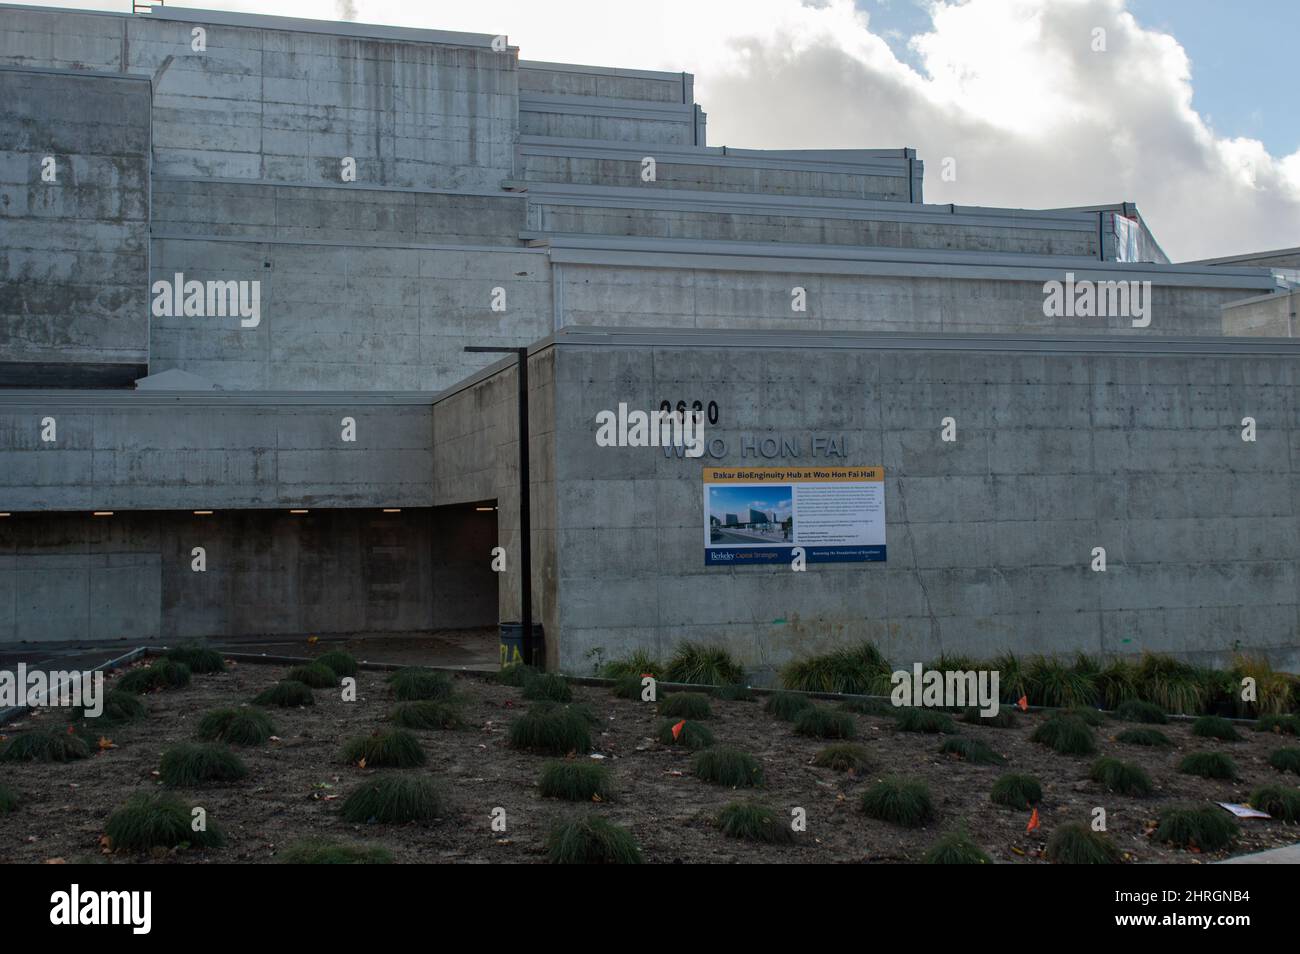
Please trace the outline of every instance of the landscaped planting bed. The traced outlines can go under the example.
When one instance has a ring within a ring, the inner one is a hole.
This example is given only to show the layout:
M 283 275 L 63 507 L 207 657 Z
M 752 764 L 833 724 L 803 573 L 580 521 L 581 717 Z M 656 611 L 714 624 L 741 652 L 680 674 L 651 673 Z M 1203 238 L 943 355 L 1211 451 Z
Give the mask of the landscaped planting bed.
M 385 672 L 358 671 L 356 702 L 344 702 L 340 686 L 311 689 L 312 706 L 259 706 L 275 732 L 265 743 L 263 718 L 244 725 L 226 711 L 199 728 L 205 714 L 242 707 L 286 678 L 292 667 L 230 663 L 225 672 L 194 672 L 188 684 L 143 692 L 146 717 L 114 726 L 91 724 L 89 755 L 61 761 L 0 761 L 0 789 L 17 795 L 16 807 L 0 806 L 0 862 L 261 862 L 339 854 L 407 862 L 530 862 L 599 858 L 601 853 L 649 862 L 920 862 L 926 858 L 979 858 L 963 837 L 998 863 L 1046 863 L 1048 839 L 1066 824 L 1091 822 L 1096 806 L 1106 809 L 1107 837 L 1124 861 L 1198 862 L 1295 843 L 1300 827 L 1278 821 L 1244 821 L 1230 848 L 1212 853 L 1176 847 L 1153 838 L 1162 812 L 1246 800 L 1265 785 L 1295 792 L 1300 775 L 1270 766 L 1272 753 L 1300 745 L 1298 737 L 1237 724 L 1240 742 L 1194 734 L 1191 721 L 1154 725 L 1173 745 L 1134 745 L 1115 740 L 1137 724 L 1108 719 L 1090 731 L 1095 752 L 1063 755 L 1030 738 L 1050 714 L 1017 712 L 1012 727 L 996 728 L 954 717 L 947 732 L 902 731 L 891 716 L 845 712 L 833 701 L 817 700 L 828 711 L 797 726 L 766 711 L 762 701 L 672 701 L 663 709 L 695 713 L 715 738 L 711 747 L 663 743 L 681 716 L 664 716 L 657 704 L 619 697 L 611 688 L 570 684 L 572 701 L 557 701 L 557 684 L 504 685 L 473 675 L 399 680 L 401 700 Z M 111 816 L 135 796 L 159 794 L 203 810 L 224 836 L 224 846 L 117 850 L 106 834 Z M 1027 833 L 1030 809 L 1003 807 L 989 799 L 996 780 L 1008 773 L 1031 776 L 1041 784 L 1040 828 Z M 531 741 L 550 748 L 586 728 L 592 750 L 567 754 L 511 747 L 510 726 L 532 710 Z M 31 730 L 67 735 L 67 710 L 43 710 L 2 729 L 9 739 Z M 1188 755 L 1207 752 L 1228 755 L 1238 777 L 1212 778 L 1179 770 Z M 366 820 L 391 807 L 425 814 L 423 820 L 383 824 Z M 788 826 L 794 807 L 806 811 L 807 832 L 775 837 L 774 822 Z M 506 831 L 492 829 L 495 809 L 504 809 Z M 564 769 L 565 763 L 603 767 L 604 773 Z M 50 735 L 41 735 L 29 749 L 48 752 Z M 400 725 L 387 718 L 400 704 L 406 706 Z M 356 794 L 350 812 L 363 820 L 346 821 L 343 806 Z M 238 758 L 233 767 L 219 757 L 225 747 Z M 745 779 L 741 788 L 718 782 L 717 777 Z M 160 774 L 168 751 L 169 785 Z M 947 745 L 955 737 L 983 745 Z M 816 759 L 829 746 L 838 758 Z

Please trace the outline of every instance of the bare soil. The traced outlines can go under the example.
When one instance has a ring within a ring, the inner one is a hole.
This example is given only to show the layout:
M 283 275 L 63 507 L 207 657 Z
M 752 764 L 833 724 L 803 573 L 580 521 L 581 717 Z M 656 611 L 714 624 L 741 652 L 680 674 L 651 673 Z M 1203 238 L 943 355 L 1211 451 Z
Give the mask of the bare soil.
M 1021 714 L 1010 730 L 957 723 L 962 734 L 982 739 L 1007 758 L 1006 766 L 975 766 L 938 754 L 941 736 L 899 732 L 890 718 L 855 715 L 859 739 L 873 758 L 871 770 L 856 776 L 810 765 L 824 742 L 795 735 L 789 725 L 763 713 L 761 703 L 713 701 L 711 726 L 719 743 L 741 747 L 762 761 L 767 785 L 751 793 L 708 785 L 690 774 L 690 753 L 652 741 L 661 721 L 652 704 L 617 699 L 605 688 L 575 686 L 575 701 L 588 702 L 603 719 L 592 740 L 616 781 L 616 800 L 580 806 L 539 797 L 534 783 L 546 757 L 515 751 L 506 744 L 506 726 L 528 706 L 519 691 L 467 675 L 457 677 L 468 729 L 418 732 L 429 759 L 424 767 L 405 771 L 427 773 L 444 783 L 452 809 L 436 823 L 392 826 L 347 824 L 337 811 L 344 797 L 374 771 L 338 761 L 343 740 L 382 728 L 393 703 L 383 672 L 361 671 L 356 702 L 343 702 L 339 690 L 317 690 L 315 707 L 271 711 L 278 740 L 238 751 L 251 773 L 242 783 L 179 792 L 227 832 L 229 847 L 211 851 L 181 850 L 134 856 L 107 851 L 100 842 L 107 819 L 130 795 L 160 788 L 155 773 L 163 749 L 193 737 L 199 717 L 213 708 L 242 704 L 283 676 L 288 667 L 245 663 L 220 674 L 195 676 L 189 688 L 144 696 L 151 713 L 146 720 L 108 732 L 113 746 L 85 760 L 63 764 L 18 763 L 0 766 L 0 780 L 20 791 L 26 799 L 16 812 L 0 816 L 0 862 L 270 862 L 283 847 L 304 836 L 328 836 L 385 846 L 400 862 L 539 862 L 547 832 L 558 821 L 592 810 L 632 830 L 649 862 L 915 862 L 944 833 L 962 825 L 999 863 L 1039 863 L 1053 828 L 1067 821 L 1090 821 L 1094 807 L 1106 808 L 1108 833 L 1131 861 L 1201 863 L 1300 841 L 1300 827 L 1273 821 L 1243 821 L 1241 838 L 1230 852 L 1203 855 L 1155 843 L 1149 834 L 1162 808 L 1184 802 L 1244 801 L 1258 784 L 1298 782 L 1267 765 L 1269 752 L 1298 740 L 1243 729 L 1244 741 L 1231 743 L 1193 737 L 1187 722 L 1158 727 L 1177 743 L 1166 750 L 1121 745 L 1112 738 L 1128 724 L 1111 721 L 1096 731 L 1099 756 L 1067 758 L 1028 740 L 1043 714 Z M 926 829 L 907 830 L 867 818 L 858 808 L 863 791 L 886 773 L 917 777 L 930 784 L 938 819 Z M 724 804 L 751 795 L 787 817 L 795 806 L 807 810 L 807 832 L 792 846 L 769 846 L 730 839 L 713 822 Z M 1005 770 L 1038 776 L 1045 790 L 1038 831 L 1026 832 L 1029 813 L 999 808 L 987 798 L 993 781 Z M 1152 798 L 1113 795 L 1087 779 L 1089 765 L 1102 754 L 1143 765 L 1158 789 Z M 1175 768 L 1184 754 L 1202 749 L 1230 752 L 1242 775 L 1237 781 L 1211 781 L 1180 774 Z M 5 736 L 35 726 L 63 726 L 66 713 L 47 709 L 3 728 Z M 505 808 L 508 831 L 492 832 L 491 812 Z

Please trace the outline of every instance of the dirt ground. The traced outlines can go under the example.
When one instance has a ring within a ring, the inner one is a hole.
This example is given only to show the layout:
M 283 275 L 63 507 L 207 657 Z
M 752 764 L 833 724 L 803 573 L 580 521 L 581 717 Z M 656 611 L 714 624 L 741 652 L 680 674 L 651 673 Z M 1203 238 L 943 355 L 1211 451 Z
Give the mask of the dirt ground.
M 592 738 L 616 782 L 617 799 L 592 806 L 541 799 L 534 786 L 545 757 L 517 752 L 506 745 L 506 726 L 528 706 L 519 691 L 470 676 L 457 677 L 468 729 L 419 732 L 429 763 L 410 772 L 428 773 L 443 783 L 452 805 L 446 817 L 428 825 L 352 825 L 338 815 L 342 799 L 373 772 L 337 761 L 342 740 L 380 728 L 393 703 L 382 672 L 360 672 L 357 702 L 342 702 L 339 690 L 316 690 L 314 708 L 271 710 L 279 741 L 239 751 L 251 774 L 238 784 L 179 792 L 225 830 L 230 844 L 221 850 L 165 852 L 155 856 L 105 854 L 99 843 L 108 816 L 132 794 L 159 788 L 154 774 L 163 748 L 192 738 L 199 716 L 213 708 L 241 704 L 282 677 L 288 667 L 244 663 L 223 674 L 198 675 L 187 689 L 148 695 L 149 718 L 109 733 L 115 747 L 82 761 L 63 764 L 20 763 L 0 766 L 0 778 L 27 799 L 16 812 L 0 816 L 0 862 L 269 862 L 282 847 L 303 836 L 325 835 L 385 846 L 401 862 L 539 862 L 546 833 L 557 820 L 592 810 L 632 830 L 649 862 L 915 862 L 940 835 L 962 825 L 998 862 L 1039 863 L 1048 835 L 1063 821 L 1089 821 L 1095 805 L 1106 808 L 1110 837 L 1135 862 L 1199 862 L 1296 843 L 1300 827 L 1273 821 L 1244 821 L 1241 839 L 1230 853 L 1202 855 L 1155 844 L 1147 834 L 1162 807 L 1184 801 L 1245 801 L 1252 787 L 1268 782 L 1295 785 L 1297 779 L 1268 767 L 1268 753 L 1297 739 L 1244 730 L 1245 741 L 1230 743 L 1194 738 L 1185 722 L 1161 727 L 1177 744 L 1166 751 L 1121 745 L 1112 738 L 1127 725 L 1110 721 L 1096 732 L 1100 752 L 1143 765 L 1157 786 L 1157 794 L 1145 800 L 1113 795 L 1086 779 L 1093 757 L 1062 757 L 1028 740 L 1042 714 L 1021 715 L 1011 730 L 959 724 L 961 733 L 982 739 L 1009 760 L 1005 766 L 974 766 L 937 753 L 941 737 L 898 732 L 889 718 L 856 715 L 858 738 L 874 759 L 870 770 L 856 777 L 809 764 L 824 742 L 799 737 L 755 703 L 713 701 L 712 728 L 719 742 L 738 746 L 761 760 L 768 780 L 755 797 L 787 817 L 795 806 L 807 812 L 807 831 L 794 846 L 771 847 L 723 837 L 712 821 L 724 804 L 749 794 L 711 786 L 689 774 L 690 753 L 651 740 L 660 721 L 651 704 L 617 699 L 607 689 L 575 686 L 575 700 L 591 704 L 604 721 Z M 885 773 L 926 779 L 935 799 L 937 822 L 915 832 L 870 819 L 857 809 L 862 792 Z M 987 800 L 991 784 L 1004 771 L 1030 772 L 1044 783 L 1040 830 L 1026 834 L 1027 813 L 999 808 Z M 1210 781 L 1180 774 L 1175 766 L 1188 751 L 1229 751 L 1243 776 L 1237 781 Z M 66 713 L 52 709 L 3 728 L 6 736 L 33 725 L 63 725 Z M 508 831 L 492 832 L 491 811 L 505 808 Z

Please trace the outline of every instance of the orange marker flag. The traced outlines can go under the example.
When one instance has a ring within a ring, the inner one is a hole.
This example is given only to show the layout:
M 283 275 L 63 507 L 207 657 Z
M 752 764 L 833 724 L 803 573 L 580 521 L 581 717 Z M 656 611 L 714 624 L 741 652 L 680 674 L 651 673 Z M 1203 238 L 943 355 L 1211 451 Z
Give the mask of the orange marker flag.
M 1022 695 L 1017 702 L 1018 707 L 1023 711 L 1027 711 L 1028 707 L 1027 697 L 1026 695 Z
M 683 728 L 686 720 L 682 720 L 672 726 L 672 734 L 675 740 L 678 739 Z
M 1026 832 L 1030 832 L 1036 830 L 1040 827 L 1039 815 L 1037 807 L 1035 807 L 1032 812 L 1031 817 L 1026 828 Z

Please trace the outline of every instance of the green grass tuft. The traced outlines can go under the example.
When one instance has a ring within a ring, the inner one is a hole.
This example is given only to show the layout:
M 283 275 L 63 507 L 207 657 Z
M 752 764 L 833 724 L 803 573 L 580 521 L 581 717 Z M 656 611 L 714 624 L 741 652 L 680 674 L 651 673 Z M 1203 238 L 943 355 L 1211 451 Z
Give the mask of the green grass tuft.
M 390 731 L 376 732 L 369 736 L 351 738 L 345 743 L 341 751 L 341 761 L 358 764 L 364 761 L 367 768 L 409 768 L 424 764 L 426 757 L 418 739 L 405 729 L 395 729 Z
M 1095 677 L 1100 703 L 1108 709 L 1116 710 L 1126 702 L 1136 700 L 1139 693 L 1137 674 L 1137 668 L 1131 663 L 1122 659 L 1115 659 L 1102 668 Z
M 643 677 L 638 674 L 627 674 L 614 678 L 614 684 L 611 690 L 616 697 L 635 701 L 641 701 L 644 687 L 642 683 Z
M 1254 731 L 1261 732 L 1271 732 L 1278 734 L 1300 735 L 1300 715 L 1288 715 L 1272 714 L 1260 716 L 1253 727 Z
M 1175 744 L 1165 733 L 1157 729 L 1149 728 L 1135 728 L 1122 731 L 1115 737 L 1117 741 L 1126 744 L 1153 747 L 1171 747 Z
M 21 805 L 22 797 L 18 791 L 7 785 L 0 783 L 0 815 L 11 813 L 16 810 Z
M 1032 775 L 1017 773 L 1006 773 L 995 781 L 990 791 L 990 800 L 996 804 L 1016 810 L 1027 810 L 1042 802 L 1042 791 L 1040 781 Z
M 1121 862 L 1121 852 L 1106 835 L 1093 831 L 1085 824 L 1077 822 L 1061 824 L 1052 834 L 1047 843 L 1046 856 L 1053 864 L 1112 864 Z
M 1273 768 L 1284 772 L 1289 771 L 1300 775 L 1300 748 L 1292 747 L 1284 747 L 1276 750 L 1269 755 L 1269 763 Z
M 814 705 L 799 712 L 794 721 L 793 729 L 796 734 L 821 739 L 853 739 L 856 735 L 856 726 L 852 716 L 848 713 L 823 706 Z
M 314 705 L 315 700 L 311 688 L 301 682 L 283 680 L 274 686 L 257 695 L 252 701 L 254 705 L 265 706 L 271 705 L 286 708 Z
M 769 695 L 764 704 L 764 711 L 783 721 L 793 721 L 799 712 L 811 707 L 815 703 L 805 695 L 792 692 L 776 692 Z
M 682 745 L 691 750 L 696 751 L 714 745 L 714 737 L 712 731 L 705 725 L 687 720 L 677 720 L 669 719 L 661 724 L 658 731 L 658 742 L 667 745 Z M 680 722 L 684 722 L 678 734 L 675 738 L 672 729 Z
M 1037 705 L 1064 708 L 1093 705 L 1098 699 L 1097 677 L 1091 669 L 1068 665 L 1055 657 L 1037 656 L 1030 660 L 1025 670 L 1025 679 L 1028 684 L 1028 694 L 1031 701 Z
M 194 787 L 209 783 L 226 783 L 240 780 L 247 776 L 247 769 L 238 757 L 222 745 L 215 743 L 182 743 L 165 750 L 160 761 L 159 774 L 163 784 L 169 787 Z
M 276 856 L 277 862 L 287 864 L 333 865 L 338 864 L 393 864 L 393 857 L 390 851 L 380 846 L 359 845 L 326 838 L 303 838 L 292 843 Z
M 29 761 L 62 763 L 87 758 L 90 754 L 90 746 L 81 736 L 65 731 L 39 729 L 27 731 L 11 738 L 0 749 L 0 762 L 24 762 Z
M 1122 721 L 1147 724 L 1165 724 L 1169 721 L 1164 711 L 1157 705 L 1137 699 L 1130 699 L 1121 703 L 1115 710 L 1115 717 Z
M 1168 843 L 1185 848 L 1198 848 L 1203 851 L 1216 851 L 1229 846 L 1239 834 L 1239 827 L 1228 814 L 1217 806 L 1172 807 L 1161 814 L 1157 828 L 1153 836 L 1157 842 Z
M 659 714 L 664 717 L 695 720 L 712 718 L 709 696 L 703 693 L 689 692 L 680 692 L 668 695 L 661 700 L 658 707 Z
M 321 689 L 335 687 L 339 682 L 339 676 L 329 667 L 318 662 L 296 666 L 290 669 L 285 677 L 286 680 L 299 682 L 314 689 Z
M 782 669 L 780 675 L 782 685 L 785 689 L 809 692 L 832 692 L 859 695 L 884 695 L 890 692 L 892 668 L 876 647 L 869 643 L 864 642 L 856 646 L 838 649 L 826 654 L 791 662 Z
M 357 661 L 353 656 L 346 652 L 338 650 L 334 650 L 325 653 L 316 658 L 313 662 L 327 667 L 338 677 L 355 677 L 359 670 Z
M 866 791 L 862 799 L 862 810 L 870 817 L 904 827 L 911 828 L 921 827 L 934 818 L 934 808 L 928 787 L 924 781 L 894 777 L 888 777 L 878 782 Z
M 399 701 L 414 701 L 446 698 L 452 694 L 453 680 L 448 674 L 426 669 L 412 667 L 400 670 L 392 674 L 388 680 L 395 698 Z
M 1157 705 L 1169 713 L 1192 714 L 1202 711 L 1206 695 L 1206 688 L 1194 667 L 1168 656 L 1146 653 L 1137 667 L 1135 677 L 1139 698 Z
M 956 831 L 942 837 L 929 848 L 921 861 L 926 864 L 993 864 L 992 858 L 964 832 Z
M 944 733 L 954 733 L 956 729 L 950 716 L 936 710 L 917 707 L 901 707 L 896 716 L 895 727 L 901 731 L 931 734 Z
M 1090 779 L 1100 783 L 1110 791 L 1120 794 L 1138 797 L 1144 797 L 1152 793 L 1153 785 L 1147 772 L 1139 766 L 1108 756 L 1104 756 L 1096 761 L 1090 769 Z
M 770 844 L 789 844 L 795 840 L 794 832 L 786 821 L 774 811 L 754 801 L 738 801 L 727 804 L 718 815 L 717 823 L 722 832 L 729 837 Z
M 1013 728 L 1016 724 L 1016 718 L 1013 709 L 1007 706 L 999 706 L 998 711 L 990 715 L 983 715 L 979 707 L 968 707 L 963 710 L 960 718 L 963 723 L 996 728 Z
M 119 679 L 115 688 L 120 691 L 141 694 L 160 690 L 183 688 L 191 683 L 191 671 L 187 665 L 167 658 L 160 658 L 147 666 L 131 670 Z
M 582 819 L 558 824 L 549 833 L 545 844 L 548 861 L 553 864 L 642 864 L 642 855 L 634 837 L 630 832 L 596 815 L 590 815 Z
M 956 736 L 944 740 L 939 749 L 940 754 L 953 755 L 964 761 L 974 764 L 983 765 L 994 765 L 1002 763 L 1006 760 L 985 743 L 979 740 Z
M 1094 708 L 1083 706 L 1076 706 L 1066 710 L 1061 714 L 1076 718 L 1094 728 L 1103 726 L 1106 721 L 1105 714 Z
M 600 674 L 604 678 L 617 680 L 629 676 L 635 676 L 639 679 L 642 675 L 658 676 L 664 669 L 660 661 L 652 657 L 643 650 L 636 650 L 623 659 L 610 661 L 601 667 Z
M 559 674 L 551 673 L 540 673 L 527 678 L 524 683 L 522 691 L 523 698 L 530 700 L 545 700 L 560 703 L 568 703 L 573 699 L 573 693 L 569 681 Z
M 462 728 L 464 725 L 459 704 L 450 698 L 439 700 L 423 700 L 399 703 L 390 713 L 388 717 L 389 721 L 404 728 L 422 730 L 453 730 Z
M 397 824 L 414 821 L 430 821 L 443 814 L 446 807 L 443 795 L 431 778 L 417 774 L 384 774 L 368 779 L 348 796 L 341 808 L 343 818 L 350 823 L 372 823 Z
M 852 743 L 833 743 L 820 750 L 813 758 L 814 765 L 839 771 L 861 772 L 869 768 L 870 760 L 868 752 L 863 746 Z
M 107 691 L 104 695 L 101 714 L 97 716 L 88 716 L 84 707 L 73 709 L 73 720 L 85 720 L 88 726 L 115 726 L 127 724 L 147 717 L 149 708 L 135 694 L 117 689 Z
M 611 797 L 611 782 L 610 771 L 603 766 L 587 762 L 553 761 L 545 764 L 539 777 L 538 785 L 541 796 L 574 801 L 608 801 Z
M 1197 752 L 1186 755 L 1179 764 L 1179 771 L 1185 773 L 1211 779 L 1235 779 L 1238 773 L 1234 762 L 1227 754 L 1215 752 Z
M 1052 716 L 1035 728 L 1030 737 L 1032 741 L 1045 745 L 1059 754 L 1070 755 L 1086 755 L 1094 753 L 1096 749 L 1092 729 L 1080 720 L 1069 716 L 1057 714 Z
M 1300 790 L 1272 784 L 1257 788 L 1250 794 L 1249 803 L 1252 807 L 1269 814 L 1272 818 L 1291 823 L 1300 822 Z
M 1218 739 L 1224 741 L 1240 741 L 1242 737 L 1230 721 L 1222 717 L 1210 715 L 1204 715 L 1197 718 L 1192 725 L 1192 734 L 1201 737 Z
M 201 717 L 196 734 L 199 739 L 207 741 L 219 741 L 235 745 L 248 746 L 264 744 L 277 732 L 267 713 L 250 707 L 216 709 Z
M 191 847 L 202 848 L 220 848 L 226 844 L 225 833 L 208 818 L 205 831 L 193 831 L 194 816 L 189 806 L 172 793 L 156 793 L 135 795 L 109 818 L 105 830 L 111 848 L 116 851 L 145 851 L 155 848 Z
M 745 676 L 744 670 L 725 649 L 691 642 L 684 642 L 677 647 L 664 670 L 663 681 L 689 684 L 720 685 L 743 683 Z
M 692 760 L 692 770 L 696 776 L 705 782 L 734 788 L 762 786 L 764 779 L 763 770 L 759 762 L 752 756 L 738 749 L 727 746 L 717 746 L 700 751 Z
M 585 754 L 592 748 L 588 718 L 582 710 L 563 706 L 544 706 L 539 704 L 531 707 L 510 724 L 508 734 L 510 745 L 515 748 L 550 755 L 565 755 L 571 752 Z
M 221 653 L 211 649 L 191 644 L 187 644 L 170 650 L 166 652 L 164 658 L 186 665 L 193 674 L 202 674 L 222 672 L 226 671 L 225 661 Z

